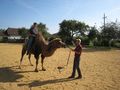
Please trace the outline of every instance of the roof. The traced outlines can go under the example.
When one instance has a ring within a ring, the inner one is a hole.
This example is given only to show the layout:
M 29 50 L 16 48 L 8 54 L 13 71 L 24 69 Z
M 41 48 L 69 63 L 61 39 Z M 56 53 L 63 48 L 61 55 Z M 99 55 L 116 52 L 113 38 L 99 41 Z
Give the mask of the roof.
M 12 36 L 19 36 L 18 28 L 9 28 L 6 30 L 6 34 Z

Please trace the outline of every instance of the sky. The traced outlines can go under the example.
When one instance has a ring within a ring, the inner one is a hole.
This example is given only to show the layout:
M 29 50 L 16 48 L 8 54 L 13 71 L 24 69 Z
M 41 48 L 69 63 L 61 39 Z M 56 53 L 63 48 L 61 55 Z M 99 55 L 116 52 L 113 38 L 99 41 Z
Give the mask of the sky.
M 120 0 L 0 0 L 0 28 L 5 29 L 6 29 L 9 27 L 19 28 L 22 27 L 30 28 L 30 27 L 33 23 L 34 22 L 41 23 L 39 22 L 45 23 L 48 29 L 48 32 L 52 33 L 50 34 L 57 33 L 59 30 L 59 23 L 60 23 L 64 20 L 77 20 L 85 23 L 91 26 L 94 26 L 98 27 L 103 25 L 103 16 L 105 12 L 106 17 L 107 15 L 106 22 L 113 21 L 117 20 L 120 21 Z

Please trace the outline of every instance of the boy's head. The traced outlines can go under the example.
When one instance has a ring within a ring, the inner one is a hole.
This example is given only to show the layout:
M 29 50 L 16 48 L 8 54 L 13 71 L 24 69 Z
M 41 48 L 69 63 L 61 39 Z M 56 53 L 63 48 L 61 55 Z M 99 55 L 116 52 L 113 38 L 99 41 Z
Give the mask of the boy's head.
M 76 43 L 74 44 L 79 45 L 81 43 L 81 39 L 76 39 Z
M 37 23 L 35 22 L 34 21 L 33 26 L 37 26 Z

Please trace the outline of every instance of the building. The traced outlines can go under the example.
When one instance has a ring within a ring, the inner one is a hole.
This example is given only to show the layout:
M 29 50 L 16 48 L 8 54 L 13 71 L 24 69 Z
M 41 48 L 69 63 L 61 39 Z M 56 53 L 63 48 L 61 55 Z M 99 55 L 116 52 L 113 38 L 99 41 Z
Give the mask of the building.
M 21 35 L 20 37 L 18 30 L 20 29 L 14 28 L 8 28 L 5 32 L 6 36 L 7 34 L 8 40 L 20 40 L 21 39 Z

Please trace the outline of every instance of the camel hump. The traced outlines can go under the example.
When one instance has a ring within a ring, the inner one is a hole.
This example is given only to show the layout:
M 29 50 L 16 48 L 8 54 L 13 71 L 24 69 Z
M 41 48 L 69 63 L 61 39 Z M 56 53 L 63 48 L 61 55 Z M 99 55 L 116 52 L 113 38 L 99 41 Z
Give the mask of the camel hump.
M 55 38 L 55 40 L 59 41 L 63 41 L 59 38 Z

